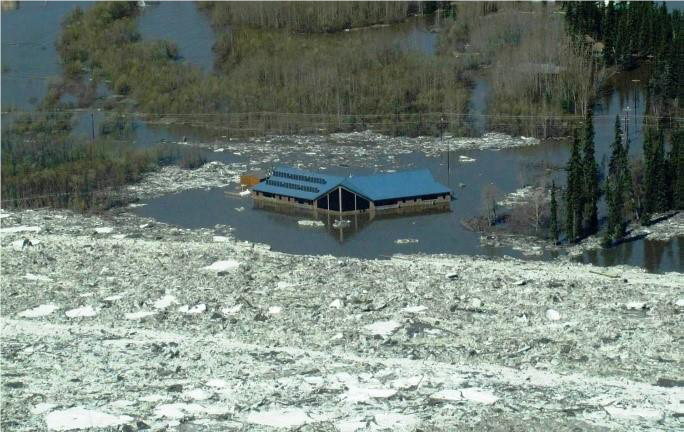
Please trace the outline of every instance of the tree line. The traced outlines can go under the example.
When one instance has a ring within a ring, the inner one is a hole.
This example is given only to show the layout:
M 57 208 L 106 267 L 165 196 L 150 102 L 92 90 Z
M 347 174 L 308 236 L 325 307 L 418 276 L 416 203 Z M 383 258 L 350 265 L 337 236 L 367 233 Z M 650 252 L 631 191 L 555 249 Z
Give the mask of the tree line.
M 87 70 L 96 79 L 110 81 L 113 91 L 134 101 L 138 110 L 150 113 L 231 113 L 231 124 L 220 124 L 239 132 L 278 131 L 285 133 L 358 130 L 372 125 L 381 133 L 414 135 L 437 132 L 434 123 L 419 120 L 408 122 L 401 115 L 431 112 L 463 113 L 467 110 L 468 94 L 467 82 L 459 75 L 459 60 L 448 56 L 435 56 L 402 47 L 395 34 L 381 33 L 386 29 L 352 32 L 337 31 L 348 25 L 371 25 L 406 18 L 411 5 L 376 3 L 300 3 L 231 5 L 226 3 L 205 5 L 203 10 L 211 16 L 216 36 L 214 72 L 205 76 L 197 67 L 179 62 L 178 49 L 168 41 L 143 41 L 134 26 L 139 12 L 135 3 L 101 2 L 84 11 L 77 9 L 65 21 L 57 48 L 66 73 L 75 78 L 82 77 Z M 318 116 L 295 115 L 285 118 L 255 113 L 274 113 L 314 114 Z M 449 129 L 464 133 L 465 122 L 453 121 Z M 304 27 L 302 16 L 317 16 L 312 27 Z M 212 118 L 205 118 L 205 123 L 218 123 Z
M 674 107 L 661 103 L 655 104 L 666 111 L 679 110 L 678 103 L 684 95 L 684 17 L 679 10 L 668 11 L 665 2 L 640 1 L 636 2 L 600 2 L 564 2 L 563 7 L 570 32 L 576 40 L 581 41 L 588 36 L 603 44 L 602 51 L 603 60 L 607 66 L 618 66 L 625 69 L 635 68 L 641 61 L 646 60 L 653 62 L 655 67 L 648 85 L 653 98 L 660 98 L 675 103 Z
M 211 1 L 198 4 L 212 16 L 213 25 L 217 27 L 224 27 L 230 25 L 237 25 L 255 28 L 285 29 L 300 33 L 332 33 L 356 27 L 362 27 L 382 23 L 386 24 L 403 21 L 411 12 L 415 13 L 422 2 L 351 2 L 338 1 L 320 2 L 293 2 L 289 1 L 275 2 L 264 2 L 260 1 L 236 3 Z
M 581 136 L 574 134 L 570 158 L 566 166 L 567 182 L 564 195 L 565 205 L 565 219 L 564 228 L 566 241 L 575 242 L 599 232 L 598 202 L 603 196 L 605 200 L 606 208 L 605 226 L 601 238 L 605 247 L 619 242 L 626 237 L 628 224 L 636 222 L 646 225 L 652 222 L 654 216 L 669 210 L 684 210 L 684 131 L 677 129 L 670 134 L 670 151 L 665 155 L 665 130 L 648 117 L 644 121 L 645 133 L 643 148 L 643 159 L 629 160 L 630 141 L 623 132 L 620 118 L 616 115 L 614 139 L 611 145 L 611 154 L 605 179 L 601 184 L 601 176 L 594 156 L 593 129 L 592 118 L 589 112 Z M 560 230 L 558 220 L 558 207 L 554 184 L 552 188 L 550 237 L 557 243 L 560 239 Z

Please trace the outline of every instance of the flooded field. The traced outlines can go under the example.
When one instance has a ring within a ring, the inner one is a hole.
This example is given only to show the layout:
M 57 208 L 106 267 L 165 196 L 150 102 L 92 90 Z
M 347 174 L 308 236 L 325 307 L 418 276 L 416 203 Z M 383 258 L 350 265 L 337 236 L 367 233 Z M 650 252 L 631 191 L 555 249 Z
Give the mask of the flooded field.
M 561 185 L 565 182 L 563 167 L 569 156 L 568 143 L 558 139 L 537 144 L 521 142 L 521 138 L 503 138 L 504 145 L 464 145 L 460 140 L 447 138 L 443 144 L 434 138 L 386 138 L 372 134 L 358 134 L 349 142 L 332 137 L 280 136 L 249 140 L 228 140 L 220 131 L 147 123 L 136 118 L 132 140 L 139 146 L 149 146 L 163 141 L 194 143 L 203 146 L 206 159 L 235 165 L 237 170 L 268 169 L 279 163 L 344 175 L 353 175 L 380 171 L 429 168 L 437 180 L 453 189 L 455 198 L 448 213 L 357 222 L 344 231 L 307 227 L 297 224 L 305 215 L 278 214 L 253 208 L 250 198 L 232 198 L 219 189 L 186 191 L 152 199 L 136 212 L 183 227 L 210 227 L 216 224 L 231 225 L 239 239 L 270 244 L 276 250 L 297 253 L 314 253 L 366 257 L 380 257 L 403 252 L 509 255 L 539 259 L 552 259 L 557 252 L 534 249 L 532 254 L 505 247 L 480 246 L 479 235 L 464 229 L 460 221 L 480 214 L 482 207 L 481 190 L 492 183 L 502 196 L 534 183 L 543 175 Z M 2 12 L 3 34 L 3 81 L 2 106 L 30 109 L 44 96 L 48 79 L 59 77 L 61 71 L 54 46 L 62 17 L 76 6 L 87 7 L 87 2 L 22 3 L 18 9 Z M 177 44 L 182 59 L 208 73 L 213 69 L 213 32 L 205 15 L 189 2 L 163 2 L 145 7 L 139 19 L 139 30 L 144 39 L 167 39 Z M 644 106 L 643 85 L 646 75 L 644 69 L 618 75 L 610 79 L 594 108 L 596 156 L 600 166 L 605 167 L 613 135 L 615 115 L 628 119 L 631 156 L 641 155 L 643 135 L 641 125 Z M 656 272 L 682 270 L 682 242 L 681 238 L 663 242 L 639 240 L 605 251 L 586 253 L 579 259 L 598 265 L 631 264 Z M 405 49 L 435 54 L 439 34 L 431 31 L 432 22 L 422 19 L 412 19 L 400 25 L 361 30 L 378 33 L 378 37 L 392 37 Z M 489 85 L 485 74 L 474 78 L 469 110 L 473 131 L 486 137 Z M 103 112 L 78 114 L 73 134 L 86 139 L 104 120 Z M 542 171 L 542 164 L 552 171 Z

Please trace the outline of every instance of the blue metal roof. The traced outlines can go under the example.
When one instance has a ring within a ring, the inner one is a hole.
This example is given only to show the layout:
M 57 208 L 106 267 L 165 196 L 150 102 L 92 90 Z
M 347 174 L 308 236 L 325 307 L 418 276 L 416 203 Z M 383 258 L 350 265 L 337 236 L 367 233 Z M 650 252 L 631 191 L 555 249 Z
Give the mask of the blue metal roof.
M 428 169 L 348 177 L 334 176 L 282 166 L 274 169 L 270 177 L 254 187 L 254 191 L 264 192 L 298 198 L 306 200 L 315 200 L 336 187 L 341 186 L 371 201 L 406 198 L 439 194 L 447 194 L 452 191 L 436 181 Z
M 346 178 L 341 185 L 373 201 L 414 197 L 437 194 L 447 194 L 451 192 L 448 188 L 435 181 L 430 171 L 426 169 L 409 171 L 361 176 L 354 176 Z
M 298 198 L 306 200 L 313 200 L 323 195 L 340 184 L 345 177 L 328 175 L 284 166 L 281 166 L 274 169 L 269 178 L 256 185 L 252 190 L 256 191 L 270 193 Z

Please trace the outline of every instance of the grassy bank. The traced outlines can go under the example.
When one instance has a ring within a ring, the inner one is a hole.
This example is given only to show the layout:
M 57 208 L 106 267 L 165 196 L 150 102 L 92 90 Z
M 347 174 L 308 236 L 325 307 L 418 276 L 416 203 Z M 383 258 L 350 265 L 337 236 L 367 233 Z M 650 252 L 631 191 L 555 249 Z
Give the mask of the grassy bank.
M 47 114 L 24 114 L 16 116 L 13 122 L 3 127 L 1 147 L 2 155 L 1 188 L 3 208 L 57 207 L 85 211 L 105 209 L 125 202 L 127 198 L 121 191 L 125 185 L 139 181 L 143 174 L 167 164 L 177 163 L 186 168 L 190 168 L 200 165 L 204 162 L 196 149 L 180 149 L 174 145 L 160 145 L 154 148 L 140 149 L 133 147 L 130 134 L 132 130 L 130 122 L 115 114 L 109 116 L 102 126 L 102 136 L 94 141 L 77 139 L 70 135 L 72 127 L 72 116 L 68 113 L 57 111 Z

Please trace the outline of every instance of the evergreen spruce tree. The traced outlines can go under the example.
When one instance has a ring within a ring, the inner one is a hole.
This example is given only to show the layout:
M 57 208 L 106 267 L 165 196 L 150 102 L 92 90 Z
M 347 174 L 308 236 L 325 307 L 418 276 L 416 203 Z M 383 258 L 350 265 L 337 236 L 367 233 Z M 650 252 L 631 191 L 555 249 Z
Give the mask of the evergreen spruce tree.
M 582 188 L 583 179 L 582 160 L 580 153 L 580 144 L 576 132 L 574 134 L 570 160 L 566 168 L 567 174 L 566 201 L 566 230 L 568 241 L 576 241 L 582 234 L 583 211 L 584 207 Z
M 559 228 L 558 223 L 557 210 L 556 189 L 555 182 L 552 181 L 551 196 L 550 210 L 551 214 L 550 226 L 551 236 L 554 244 L 558 244 L 559 240 Z
M 627 151 L 629 145 L 626 141 L 624 146 L 619 116 L 616 116 L 615 129 L 615 138 L 611 145 L 611 155 L 609 163 L 609 167 L 608 176 L 606 180 L 606 202 L 608 214 L 606 227 L 603 240 L 604 245 L 607 246 L 624 237 L 626 230 L 626 225 L 625 209 L 631 183 L 628 164 Z
M 583 235 L 590 235 L 596 233 L 598 229 L 598 216 L 597 203 L 599 194 L 598 175 L 598 165 L 595 159 L 594 134 L 592 112 L 589 110 L 586 118 L 583 139 L 582 172 L 583 181 L 582 184 L 582 193 L 584 206 Z

